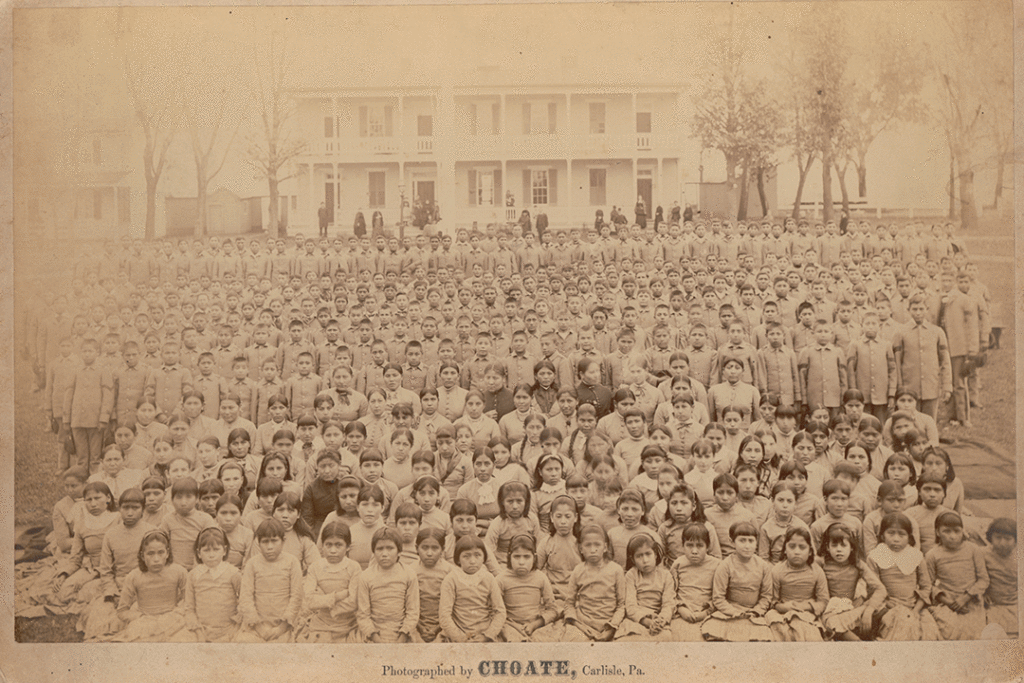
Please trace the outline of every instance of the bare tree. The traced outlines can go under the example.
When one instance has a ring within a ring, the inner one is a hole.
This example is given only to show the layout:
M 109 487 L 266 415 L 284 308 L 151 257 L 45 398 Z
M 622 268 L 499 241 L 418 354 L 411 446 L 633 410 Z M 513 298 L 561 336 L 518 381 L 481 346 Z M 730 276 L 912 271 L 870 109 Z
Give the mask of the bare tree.
M 811 129 L 807 107 L 802 91 L 802 75 L 795 48 L 795 43 L 791 41 L 787 60 L 781 72 L 783 77 L 779 90 L 785 93 L 781 109 L 783 120 L 781 136 L 784 145 L 792 150 L 792 158 L 796 162 L 798 173 L 798 181 L 791 215 L 796 220 L 800 219 L 804 188 L 812 166 L 819 154 Z
M 230 154 L 242 122 L 245 104 L 243 91 L 237 87 L 238 75 L 244 72 L 237 54 L 233 52 L 238 47 L 205 34 L 199 28 L 188 34 L 189 52 L 183 71 L 180 95 L 183 128 L 187 131 L 195 168 L 197 191 L 197 215 L 196 236 L 205 236 L 208 232 L 207 200 L 210 184 L 223 168 Z
M 802 105 L 807 114 L 808 132 L 822 160 L 822 186 L 823 220 L 827 221 L 833 219 L 832 175 L 833 167 L 842 151 L 842 138 L 844 134 L 848 81 L 846 75 L 848 52 L 844 17 L 838 8 L 828 4 L 814 5 L 804 18 L 799 30 L 803 79 L 800 95 L 804 100 Z
M 746 219 L 750 180 L 755 177 L 759 179 L 759 192 L 763 210 L 768 211 L 763 187 L 764 171 L 775 166 L 774 157 L 778 146 L 781 117 L 777 105 L 768 95 L 764 82 L 750 78 L 746 73 L 744 39 L 739 37 L 731 13 L 728 29 L 712 34 L 707 47 L 711 77 L 705 81 L 704 87 L 695 102 L 696 110 L 692 124 L 693 134 L 700 138 L 704 147 L 719 150 L 725 156 L 726 182 L 733 186 L 739 183 L 739 203 L 737 219 Z
M 146 208 L 145 237 L 148 241 L 155 236 L 157 189 L 167 161 L 167 152 L 176 134 L 178 125 L 178 113 L 176 103 L 176 70 L 166 68 L 168 64 L 154 44 L 157 39 L 155 31 L 136 25 L 139 32 L 133 31 L 138 39 L 125 51 L 124 66 L 125 81 L 134 118 L 142 130 L 144 137 L 142 164 L 147 189 Z
M 946 132 L 955 163 L 962 226 L 968 230 L 977 228 L 979 215 L 974 186 L 974 173 L 984 167 L 1003 163 L 1004 155 L 998 150 L 986 149 L 985 143 L 993 142 L 989 131 L 1003 129 L 1006 124 L 1000 124 L 996 113 L 1009 92 L 1012 99 L 1012 51 L 1007 48 L 1012 42 L 1012 19 L 1008 6 L 998 2 L 981 1 L 961 4 L 946 8 L 942 15 L 946 29 L 932 52 L 932 63 L 943 102 L 937 115 Z
M 902 123 L 920 123 L 926 119 L 926 110 L 921 95 L 927 72 L 927 63 L 921 43 L 908 40 L 889 24 L 873 24 L 869 35 L 855 42 L 862 50 L 851 63 L 849 106 L 846 115 L 846 127 L 849 138 L 850 160 L 856 169 L 858 178 L 858 198 L 867 197 L 867 153 L 876 138 L 885 131 L 897 129 Z
M 294 101 L 287 95 L 286 88 L 291 62 L 287 46 L 279 43 L 277 36 L 271 32 L 264 50 L 254 46 L 251 75 L 259 117 L 259 129 L 248 136 L 248 160 L 260 176 L 268 181 L 269 201 L 269 217 L 268 234 L 275 237 L 280 236 L 279 215 L 279 184 L 294 176 L 294 172 L 281 176 L 282 172 L 292 160 L 305 152 L 308 146 L 306 141 L 293 136 L 291 124 L 296 112 Z

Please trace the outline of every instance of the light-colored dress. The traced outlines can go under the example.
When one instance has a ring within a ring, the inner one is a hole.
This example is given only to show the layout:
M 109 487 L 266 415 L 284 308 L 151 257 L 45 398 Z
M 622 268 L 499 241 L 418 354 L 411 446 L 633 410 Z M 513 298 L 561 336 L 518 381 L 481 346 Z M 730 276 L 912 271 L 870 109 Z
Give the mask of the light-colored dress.
M 834 635 L 849 632 L 855 632 L 861 636 L 868 636 L 861 629 L 860 621 L 864 612 L 869 611 L 873 613 L 878 610 L 885 601 L 886 591 L 879 579 L 867 566 L 863 561 L 857 564 L 840 564 L 827 560 L 823 566 L 829 589 L 830 599 L 822 615 L 822 621 L 827 633 Z
M 712 611 L 713 584 L 715 573 L 722 561 L 718 558 L 706 554 L 704 560 L 699 564 L 692 564 L 688 558 L 680 556 L 671 567 L 676 586 L 676 614 L 671 623 L 672 639 L 678 642 L 701 642 L 705 639 L 700 625 Z
M 197 637 L 204 642 L 225 643 L 233 641 L 237 635 L 239 622 L 238 601 L 241 585 L 241 573 L 236 566 L 223 560 L 214 570 L 202 564 L 198 564 L 189 572 L 186 586 L 184 602 L 187 621 L 191 627 L 198 627 L 202 629 L 197 633 Z
M 242 571 L 239 598 L 239 613 L 241 617 L 241 627 L 236 638 L 237 642 L 257 643 L 268 642 L 260 632 L 263 628 L 283 623 L 291 627 L 272 642 L 289 642 L 293 640 L 303 596 L 303 581 L 300 560 L 292 554 L 281 552 L 277 559 L 272 562 L 267 560 L 262 554 L 255 555 L 247 561 Z
M 931 581 L 924 557 L 916 546 L 908 546 L 898 553 L 894 553 L 888 546 L 881 544 L 868 554 L 867 565 L 879 578 L 887 593 L 884 606 L 889 609 L 882 615 L 878 633 L 878 639 L 889 641 L 939 640 L 940 635 L 936 624 L 929 610 L 923 609 L 919 613 L 914 611 L 917 600 L 923 601 L 926 607 L 930 602 Z
M 572 619 L 574 623 L 565 625 L 563 640 L 567 642 L 584 642 L 597 640 L 606 626 L 617 630 L 625 617 L 625 576 L 622 566 L 614 562 L 606 561 L 600 566 L 595 568 L 586 563 L 579 564 L 570 575 L 567 599 L 564 616 L 566 620 Z
M 714 611 L 701 627 L 706 640 L 735 642 L 772 641 L 774 637 L 764 617 L 773 599 L 772 565 L 755 555 L 748 562 L 742 562 L 735 553 L 722 561 L 716 569 L 712 589 L 712 603 Z
M 820 616 L 828 603 L 830 597 L 827 580 L 823 569 L 817 564 L 804 565 L 798 568 L 793 568 L 787 560 L 774 566 L 771 573 L 773 582 L 774 604 L 785 602 L 795 602 L 804 609 L 792 609 L 782 614 L 773 608 L 766 613 L 766 620 L 778 642 L 822 642 Z
M 332 564 L 325 558 L 318 559 L 309 568 L 304 582 L 303 599 L 303 615 L 296 637 L 296 642 L 327 643 L 358 642 L 357 636 L 355 579 L 361 571 L 359 564 L 345 556 L 340 562 Z
M 501 591 L 506 610 L 506 621 L 501 633 L 502 638 L 508 642 L 556 642 L 560 633 L 555 622 L 559 612 L 555 600 L 551 582 L 545 572 L 534 570 L 520 578 L 510 571 L 504 571 L 496 577 Z M 523 629 L 539 615 L 545 623 L 528 636 Z
M 1016 553 L 1010 553 L 1005 559 L 994 552 L 991 547 L 985 547 L 984 558 L 990 581 L 985 594 L 987 619 L 988 624 L 986 636 L 997 638 L 1009 637 L 1016 638 L 1019 630 L 1017 617 L 1018 591 Z
M 982 597 L 988 588 L 990 580 L 982 550 L 972 542 L 964 540 L 958 549 L 952 551 L 939 544 L 925 555 L 925 560 L 933 583 L 931 612 L 938 626 L 942 638 L 946 640 L 974 640 L 979 639 L 987 621 Z M 941 596 L 954 599 L 970 596 L 965 614 L 960 614 L 938 601 Z
M 164 567 L 157 573 L 135 569 L 125 578 L 117 610 L 118 617 L 128 625 L 112 639 L 117 642 L 195 642 L 195 636 L 188 628 L 183 604 L 187 580 L 187 571 L 180 565 L 173 563 Z
M 625 574 L 626 589 L 625 604 L 626 617 L 616 632 L 615 640 L 636 641 L 669 641 L 673 638 L 670 626 L 675 609 L 675 582 L 672 573 L 664 566 L 659 563 L 649 575 L 643 575 L 636 566 L 631 568 Z M 660 617 L 663 627 L 657 634 L 652 633 L 649 628 L 641 624 L 641 620 L 649 617 Z
M 460 568 L 455 568 L 442 580 L 439 608 L 439 619 L 444 639 L 453 642 L 462 642 L 476 635 L 482 635 L 489 641 L 495 641 L 505 625 L 506 613 L 501 588 L 496 578 L 483 567 L 473 574 L 468 574 Z

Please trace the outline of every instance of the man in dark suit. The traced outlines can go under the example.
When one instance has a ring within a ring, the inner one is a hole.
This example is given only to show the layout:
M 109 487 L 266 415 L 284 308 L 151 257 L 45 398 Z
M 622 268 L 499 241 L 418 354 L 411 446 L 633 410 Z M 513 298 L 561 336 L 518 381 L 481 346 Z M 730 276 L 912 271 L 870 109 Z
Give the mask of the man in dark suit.
M 319 236 L 323 237 L 327 237 L 328 215 L 328 211 L 325 203 L 322 202 L 318 210 L 319 232 Z

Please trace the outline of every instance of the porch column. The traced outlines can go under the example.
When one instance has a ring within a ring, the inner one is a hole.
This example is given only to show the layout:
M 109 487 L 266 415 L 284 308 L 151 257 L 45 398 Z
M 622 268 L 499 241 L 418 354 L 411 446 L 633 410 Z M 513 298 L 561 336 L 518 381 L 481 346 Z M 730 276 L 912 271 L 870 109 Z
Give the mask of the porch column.
M 307 229 L 317 225 L 316 214 L 317 207 L 315 202 L 314 185 L 314 174 L 315 164 L 309 163 L 308 186 L 307 218 L 308 224 Z

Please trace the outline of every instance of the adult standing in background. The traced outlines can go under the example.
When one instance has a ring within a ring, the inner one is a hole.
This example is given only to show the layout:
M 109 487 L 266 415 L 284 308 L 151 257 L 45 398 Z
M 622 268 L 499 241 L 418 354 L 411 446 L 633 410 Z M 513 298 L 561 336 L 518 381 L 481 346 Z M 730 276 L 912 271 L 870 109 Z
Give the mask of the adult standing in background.
M 647 220 L 647 211 L 645 203 L 642 196 L 638 195 L 637 202 L 635 206 L 635 223 L 640 226 L 641 229 L 645 229 Z
M 364 215 L 361 210 L 356 212 L 353 229 L 353 233 L 356 238 L 361 238 L 365 236 L 367 227 Z
M 549 222 L 546 214 L 542 208 L 536 216 L 535 225 L 538 243 L 542 243 L 542 239 L 544 232 L 547 229 Z
M 322 202 L 318 210 L 319 234 L 320 237 L 327 237 L 328 215 L 328 211 L 325 202 Z

